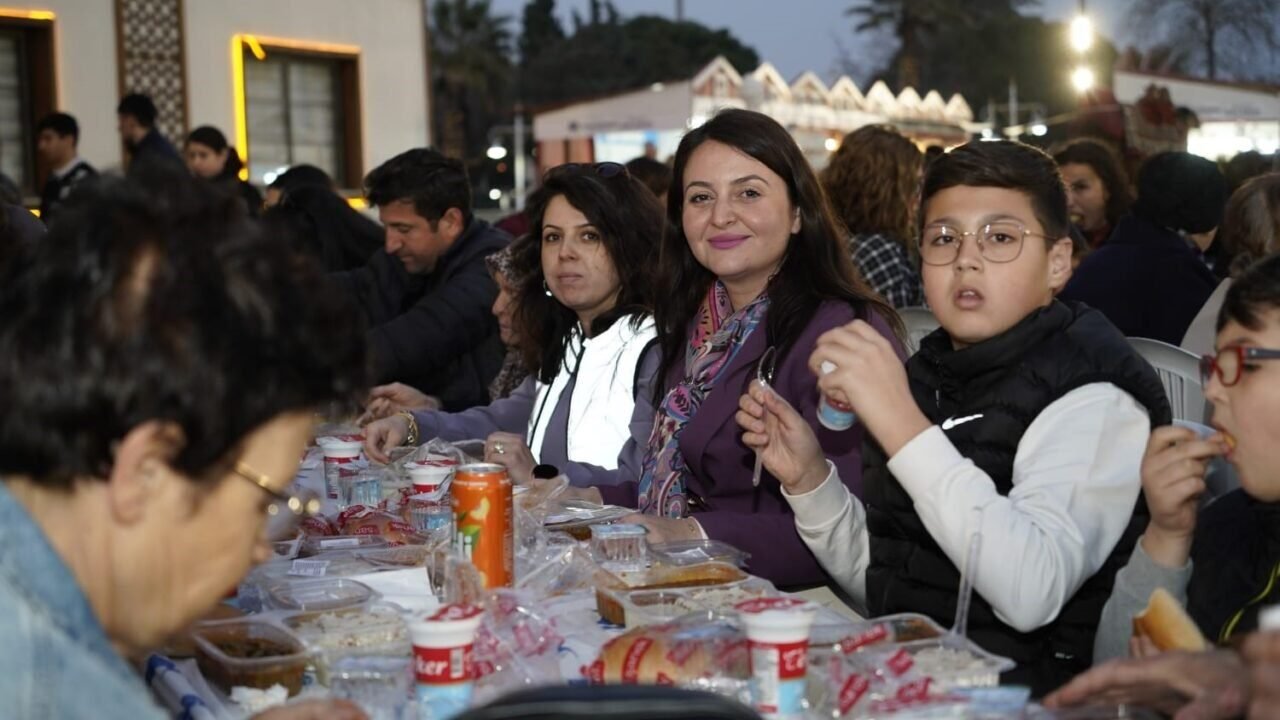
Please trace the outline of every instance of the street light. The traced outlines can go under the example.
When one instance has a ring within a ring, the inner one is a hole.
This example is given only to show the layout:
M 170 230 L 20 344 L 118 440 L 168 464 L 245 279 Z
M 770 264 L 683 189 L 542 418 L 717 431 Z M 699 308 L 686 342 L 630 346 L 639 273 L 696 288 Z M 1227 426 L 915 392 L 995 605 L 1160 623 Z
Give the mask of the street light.
M 1082 54 L 1086 52 L 1091 48 L 1094 38 L 1094 31 L 1092 22 L 1086 15 L 1078 15 L 1071 21 L 1069 34 L 1071 45 L 1075 51 Z
M 1071 78 L 1072 83 L 1077 92 L 1084 93 L 1091 89 L 1094 85 L 1094 74 L 1090 68 L 1083 66 L 1079 66 L 1073 72 Z
M 488 158 L 496 161 L 504 159 L 508 153 L 507 149 L 499 143 L 496 142 L 487 149 L 486 154 Z

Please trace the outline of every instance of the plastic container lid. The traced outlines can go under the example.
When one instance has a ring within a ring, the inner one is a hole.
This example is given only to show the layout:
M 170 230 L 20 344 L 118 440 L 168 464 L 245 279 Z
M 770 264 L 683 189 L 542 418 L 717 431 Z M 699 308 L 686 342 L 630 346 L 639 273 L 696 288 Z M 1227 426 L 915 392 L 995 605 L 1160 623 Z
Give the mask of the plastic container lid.
M 744 567 L 750 554 L 722 541 L 716 540 L 691 540 L 664 543 L 650 546 L 650 553 L 656 561 L 666 565 L 682 566 L 695 565 L 711 561 L 728 563 L 740 567 Z
M 267 688 L 278 683 L 285 686 L 291 695 L 300 691 L 308 656 L 304 644 L 292 633 L 283 628 L 258 620 L 240 619 L 201 624 L 193 632 L 197 661 L 201 670 L 208 678 L 228 692 L 235 686 Z
M 619 524 L 598 524 L 590 526 L 592 539 L 644 538 L 648 531 L 644 526 L 637 524 L 617 523 Z
M 374 591 L 365 584 L 346 578 L 316 578 L 310 579 L 286 581 L 273 586 L 268 590 L 269 602 L 276 608 L 310 611 L 343 609 L 362 605 L 373 599 L 375 595 Z
M 344 550 L 367 550 L 385 547 L 389 544 L 382 535 L 340 535 L 338 536 L 314 536 L 305 538 L 302 543 L 301 554 L 311 556 L 326 552 Z

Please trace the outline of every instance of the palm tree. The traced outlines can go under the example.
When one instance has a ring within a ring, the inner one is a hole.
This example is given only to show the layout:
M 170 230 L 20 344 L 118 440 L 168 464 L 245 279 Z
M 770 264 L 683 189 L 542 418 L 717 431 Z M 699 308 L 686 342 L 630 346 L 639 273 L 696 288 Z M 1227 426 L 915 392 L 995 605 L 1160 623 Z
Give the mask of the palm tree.
M 511 34 L 507 27 L 509 16 L 492 16 L 490 0 L 440 0 L 432 7 L 431 58 L 439 143 L 444 153 L 457 157 L 469 157 L 485 139 L 484 134 L 493 123 L 507 97 L 512 70 L 511 55 Z
M 1247 51 L 1269 51 L 1272 55 L 1280 49 L 1280 12 L 1273 0 L 1136 0 L 1129 12 L 1130 23 L 1137 28 L 1164 28 L 1165 45 L 1175 48 L 1193 48 L 1202 54 L 1208 78 L 1216 80 L 1226 60 L 1228 65 L 1233 58 L 1224 49 L 1232 47 Z M 1250 70 L 1256 70 L 1262 63 L 1250 62 Z M 1272 75 L 1276 65 L 1272 60 Z
M 961 0 L 864 0 L 846 10 L 846 14 L 859 19 L 854 31 L 859 32 L 890 27 L 901 45 L 894 64 L 899 88 L 907 86 L 918 87 L 920 82 L 920 69 L 923 55 L 926 51 L 929 38 L 941 28 L 955 25 L 975 27 L 993 17 L 1014 12 L 1017 8 L 1036 0 L 1008 0 L 976 2 Z

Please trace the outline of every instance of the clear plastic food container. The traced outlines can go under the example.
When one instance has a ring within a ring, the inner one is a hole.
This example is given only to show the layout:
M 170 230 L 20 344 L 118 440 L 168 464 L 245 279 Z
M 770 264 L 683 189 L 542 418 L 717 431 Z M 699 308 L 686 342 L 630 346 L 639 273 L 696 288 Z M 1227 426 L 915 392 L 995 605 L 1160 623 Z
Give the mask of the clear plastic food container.
M 228 693 L 236 686 L 265 689 L 280 683 L 293 695 L 300 691 L 309 658 L 304 644 L 289 631 L 270 623 L 249 619 L 205 623 L 193 631 L 197 663 L 205 677 Z
M 590 526 L 592 553 L 601 566 L 612 571 L 641 571 L 648 565 L 648 545 L 646 541 L 647 530 L 644 526 L 636 524 L 620 524 L 599 524 Z
M 316 578 L 284 581 L 273 586 L 267 592 L 268 603 L 272 608 L 305 611 L 328 611 L 352 608 L 366 604 L 375 597 L 374 591 L 365 584 L 346 578 Z
M 654 561 L 665 565 L 678 566 L 694 565 L 709 562 L 721 562 L 743 568 L 751 555 L 723 541 L 708 539 L 670 542 L 650 546 L 650 553 Z
M 721 576 L 718 569 L 711 577 L 718 581 L 696 586 L 655 587 L 635 589 L 601 587 L 597 589 L 597 609 L 602 618 L 611 623 L 628 627 L 663 622 L 697 611 L 728 610 L 737 602 L 777 592 L 767 581 L 749 577 L 734 568 L 738 576 Z
M 313 556 L 321 553 L 340 550 L 365 550 L 384 547 L 388 545 L 387 540 L 380 535 L 342 535 L 338 536 L 318 536 L 308 537 L 303 540 L 299 555 L 304 556 Z
M 329 685 L 335 662 L 344 657 L 378 655 L 408 658 L 413 652 L 406 624 L 399 614 L 390 608 L 376 605 L 367 609 L 355 609 L 327 612 L 298 613 L 284 617 L 280 622 L 299 637 L 311 652 L 319 683 Z

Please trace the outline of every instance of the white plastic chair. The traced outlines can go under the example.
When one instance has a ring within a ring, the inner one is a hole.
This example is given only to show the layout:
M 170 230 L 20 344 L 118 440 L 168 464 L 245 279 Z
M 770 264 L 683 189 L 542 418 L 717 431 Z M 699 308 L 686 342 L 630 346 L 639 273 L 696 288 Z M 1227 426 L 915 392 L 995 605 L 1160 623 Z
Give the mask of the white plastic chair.
M 906 348 L 908 356 L 914 355 L 919 348 L 920 341 L 939 327 L 939 322 L 931 311 L 925 307 L 915 306 L 897 309 L 907 331 Z
M 1131 346 L 1151 364 L 1157 372 L 1164 387 L 1172 410 L 1173 418 L 1202 424 L 1206 423 L 1205 401 L 1199 370 L 1199 359 L 1196 355 L 1171 344 L 1149 338 L 1128 338 Z

